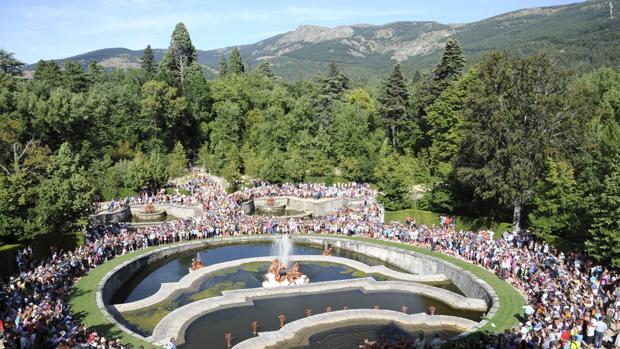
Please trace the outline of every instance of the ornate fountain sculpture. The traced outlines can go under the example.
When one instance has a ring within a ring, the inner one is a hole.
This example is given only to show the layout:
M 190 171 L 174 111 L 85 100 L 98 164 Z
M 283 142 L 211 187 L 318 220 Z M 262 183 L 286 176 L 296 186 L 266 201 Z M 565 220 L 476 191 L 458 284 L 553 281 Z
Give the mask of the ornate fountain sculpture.
M 204 265 L 200 258 L 199 254 L 197 253 L 195 257 L 192 258 L 192 261 L 191 266 L 189 269 L 190 272 L 195 271 L 204 267 Z
M 292 244 L 289 239 L 288 235 L 283 235 L 281 239 L 275 243 L 274 253 L 281 257 L 279 259 L 275 258 L 269 267 L 268 272 L 265 276 L 265 280 L 262 285 L 264 288 L 284 286 L 301 285 L 308 283 L 309 281 L 308 277 L 301 273 L 300 267 L 298 262 L 295 262 L 289 270 L 288 266 L 290 253 L 292 249 Z
M 157 221 L 164 221 L 168 213 L 163 209 L 157 209 L 153 203 L 147 203 L 142 210 L 132 210 L 132 215 L 136 217 L 140 221 L 152 222 Z
M 332 249 L 333 249 L 330 245 L 326 245 L 322 254 L 324 256 L 332 256 Z
M 144 208 L 144 213 L 151 214 L 156 212 L 156 209 L 154 204 L 152 203 L 148 203 Z

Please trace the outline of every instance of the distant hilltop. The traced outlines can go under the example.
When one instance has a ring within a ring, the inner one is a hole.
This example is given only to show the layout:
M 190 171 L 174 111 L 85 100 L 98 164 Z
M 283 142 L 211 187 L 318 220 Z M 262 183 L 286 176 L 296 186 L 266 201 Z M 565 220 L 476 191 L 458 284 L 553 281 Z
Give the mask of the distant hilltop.
M 494 50 L 506 51 L 516 55 L 524 55 L 543 50 L 558 57 L 577 71 L 586 71 L 599 66 L 619 66 L 620 59 L 620 18 L 610 12 L 610 3 L 616 9 L 620 9 L 620 0 L 607 1 L 593 0 L 580 3 L 566 5 L 523 9 L 468 24 L 446 24 L 424 21 L 390 23 L 383 25 L 345 25 L 331 28 L 309 25 L 303 25 L 292 31 L 277 35 L 253 44 L 239 46 L 243 60 L 250 71 L 264 60 L 271 61 L 275 73 L 285 79 L 295 79 L 312 75 L 325 70 L 331 61 L 338 63 L 349 76 L 375 79 L 388 72 L 395 61 L 399 61 L 408 75 L 418 71 L 427 71 L 436 63 L 448 37 L 452 36 L 459 40 L 469 63 L 475 63 L 483 52 Z M 107 48 L 57 60 L 60 64 L 67 60 L 77 61 L 86 66 L 91 59 L 95 59 L 107 69 L 138 67 L 142 51 L 122 48 Z M 230 54 L 231 47 L 198 52 L 198 60 L 209 78 L 215 78 L 218 73 L 220 56 Z M 155 59 L 159 60 L 163 57 L 164 49 L 154 49 Z M 34 69 L 34 64 L 26 67 L 26 71 Z

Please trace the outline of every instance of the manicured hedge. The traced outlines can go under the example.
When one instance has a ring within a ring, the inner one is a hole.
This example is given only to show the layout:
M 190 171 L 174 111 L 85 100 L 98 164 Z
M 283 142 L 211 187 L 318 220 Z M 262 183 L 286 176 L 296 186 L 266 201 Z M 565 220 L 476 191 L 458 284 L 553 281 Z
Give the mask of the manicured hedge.
M 440 214 L 428 211 L 411 209 L 398 211 L 386 211 L 385 214 L 384 221 L 387 223 L 394 221 L 404 222 L 406 217 L 409 216 L 415 219 L 418 224 L 431 225 L 439 225 L 439 218 Z M 497 233 L 500 233 L 511 228 L 511 224 L 509 223 L 493 221 L 487 218 L 472 218 L 468 217 L 454 216 L 456 219 L 456 225 L 457 229 L 476 231 L 483 229 L 489 229 Z
M 15 257 L 18 249 L 22 248 L 22 245 L 18 244 L 12 244 L 8 245 L 4 245 L 0 246 L 0 277 L 4 277 L 9 275 L 14 272 L 16 268 L 15 261 Z
M 84 245 L 84 234 L 81 232 L 61 236 L 50 234 L 37 236 L 31 243 L 36 258 L 39 259 L 49 257 L 50 246 L 56 246 L 58 249 L 67 251 L 72 250 L 78 246 Z M 18 249 L 22 248 L 29 244 L 10 244 L 6 245 L 0 245 L 0 276 L 2 277 L 7 276 L 16 271 L 15 257 Z

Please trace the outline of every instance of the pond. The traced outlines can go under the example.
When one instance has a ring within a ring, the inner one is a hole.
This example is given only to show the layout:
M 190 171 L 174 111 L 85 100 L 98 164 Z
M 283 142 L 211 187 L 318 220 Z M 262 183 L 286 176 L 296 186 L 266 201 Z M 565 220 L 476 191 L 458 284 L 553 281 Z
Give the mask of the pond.
M 254 305 L 237 307 L 219 310 L 203 316 L 192 323 L 185 334 L 186 344 L 181 347 L 185 349 L 204 348 L 204 343 L 209 343 L 209 348 L 226 348 L 225 333 L 231 333 L 233 337 L 233 345 L 252 337 L 251 323 L 258 320 L 258 331 L 273 331 L 280 328 L 278 316 L 281 314 L 285 315 L 287 323 L 305 317 L 307 309 L 312 309 L 313 314 L 324 313 L 329 306 L 333 310 L 340 310 L 346 307 L 350 309 L 372 309 L 376 304 L 381 309 L 400 311 L 402 306 L 407 306 L 409 314 L 425 312 L 432 304 L 436 309 L 436 315 L 452 315 L 479 321 L 483 313 L 476 312 L 455 310 L 436 300 L 421 296 L 402 292 L 372 292 L 366 293 L 359 290 L 352 290 L 315 294 L 308 294 L 255 300 Z M 346 347 L 356 348 L 355 342 L 364 337 L 362 331 L 354 335 L 355 340 L 349 339 L 345 340 Z M 326 337 L 334 337 L 328 333 L 322 335 L 323 340 L 333 340 Z M 316 344 L 321 335 L 313 340 Z M 342 348 L 341 345 L 333 348 Z M 322 346 L 331 348 L 333 346 Z

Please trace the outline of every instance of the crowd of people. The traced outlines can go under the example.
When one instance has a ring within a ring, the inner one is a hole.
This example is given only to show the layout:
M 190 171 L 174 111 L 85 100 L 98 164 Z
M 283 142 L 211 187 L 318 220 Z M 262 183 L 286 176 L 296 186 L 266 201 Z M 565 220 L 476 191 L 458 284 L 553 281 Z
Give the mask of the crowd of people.
M 565 254 L 524 234 L 505 233 L 494 237 L 492 232 L 474 232 L 458 231 L 450 218 L 435 226 L 418 225 L 410 219 L 404 223 L 383 224 L 383 207 L 374 201 L 375 192 L 363 184 L 326 185 L 320 184 L 300 184 L 270 185 L 259 183 L 233 194 L 228 194 L 220 180 L 207 176 L 198 176 L 172 192 L 161 191 L 115 201 L 111 206 L 150 203 L 175 203 L 202 207 L 202 216 L 132 231 L 121 224 L 92 227 L 85 233 L 85 244 L 72 251 L 53 251 L 45 260 L 36 260 L 30 248 L 17 253 L 18 272 L 0 286 L 0 336 L 7 348 L 127 348 L 116 340 L 109 340 L 81 323 L 71 312 L 68 301 L 73 284 L 92 268 L 116 256 L 151 246 L 187 240 L 246 234 L 342 234 L 394 240 L 415 245 L 460 258 L 492 271 L 518 289 L 527 298 L 527 304 L 519 316 L 520 325 L 501 334 L 487 335 L 453 344 L 460 348 L 517 348 L 568 349 L 620 345 L 620 276 L 615 272 L 594 264 L 585 255 L 576 253 Z M 266 196 L 291 196 L 307 198 L 345 197 L 355 199 L 356 205 L 341 208 L 325 216 L 306 218 L 269 217 L 244 214 L 240 204 L 245 200 Z

